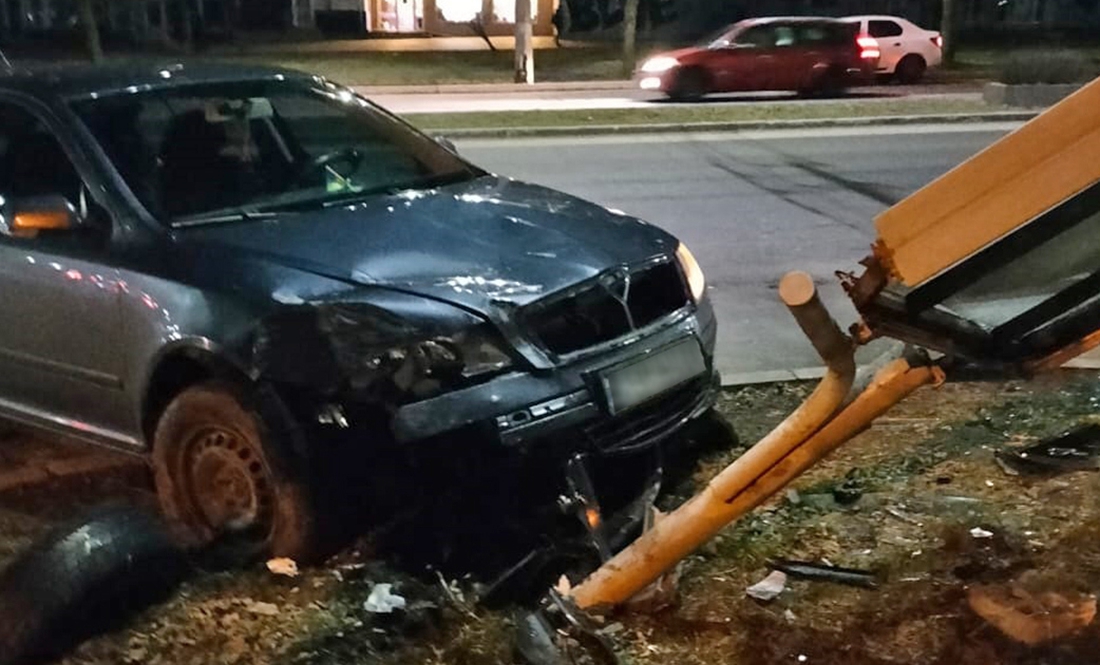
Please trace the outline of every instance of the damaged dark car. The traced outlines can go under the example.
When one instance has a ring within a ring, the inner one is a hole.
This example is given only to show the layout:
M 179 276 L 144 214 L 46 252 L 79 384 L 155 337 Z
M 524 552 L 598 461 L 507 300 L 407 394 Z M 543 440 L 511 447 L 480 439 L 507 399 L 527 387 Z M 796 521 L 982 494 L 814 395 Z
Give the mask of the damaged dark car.
M 176 65 L 162 68 L 88 68 L 8 75 L 0 84 L 0 416 L 149 456 L 162 510 L 201 543 L 223 536 L 253 555 L 313 557 L 328 515 L 359 501 L 382 513 L 401 509 L 364 497 L 393 495 L 379 487 L 433 489 L 429 476 L 402 475 L 429 457 L 443 474 L 491 466 L 541 474 L 561 506 L 593 514 L 584 459 L 614 459 L 654 448 L 712 407 L 718 383 L 712 360 L 717 330 L 699 266 L 678 239 L 633 217 L 554 191 L 491 174 L 344 87 L 299 72 L 237 67 Z M 375 484 L 357 499 L 332 500 L 336 487 Z

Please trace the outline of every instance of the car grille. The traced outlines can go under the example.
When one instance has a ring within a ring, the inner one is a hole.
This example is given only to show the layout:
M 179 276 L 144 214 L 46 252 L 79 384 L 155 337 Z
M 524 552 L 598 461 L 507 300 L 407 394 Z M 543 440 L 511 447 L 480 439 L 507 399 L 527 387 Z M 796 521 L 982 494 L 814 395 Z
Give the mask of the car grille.
M 602 451 L 612 453 L 626 453 L 638 448 L 648 446 L 674 432 L 690 417 L 706 406 L 710 406 L 715 393 L 710 388 L 710 377 L 695 380 L 652 400 L 609 419 L 602 419 L 583 428 L 583 434 L 593 446 Z
M 535 303 L 525 308 L 521 315 L 525 331 L 547 350 L 558 355 L 565 355 L 617 339 L 673 313 L 688 304 L 687 291 L 679 269 L 673 262 L 663 262 L 632 271 L 622 270 L 608 273 L 566 296 Z

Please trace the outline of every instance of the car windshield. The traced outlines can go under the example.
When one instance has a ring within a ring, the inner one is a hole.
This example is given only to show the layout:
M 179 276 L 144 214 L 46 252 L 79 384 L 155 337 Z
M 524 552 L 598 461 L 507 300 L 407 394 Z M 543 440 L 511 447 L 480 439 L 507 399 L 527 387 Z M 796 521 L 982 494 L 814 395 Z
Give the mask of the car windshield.
M 131 190 L 157 219 L 178 226 L 254 217 L 266 213 L 309 209 L 400 190 L 439 186 L 475 178 L 482 173 L 433 140 L 347 90 L 312 79 L 183 86 L 74 102 L 74 108 L 108 155 Z
M 732 42 L 733 37 L 738 30 L 738 27 L 725 26 L 720 30 L 710 34 L 705 38 L 697 43 L 697 46 L 701 48 L 719 48 L 727 46 Z

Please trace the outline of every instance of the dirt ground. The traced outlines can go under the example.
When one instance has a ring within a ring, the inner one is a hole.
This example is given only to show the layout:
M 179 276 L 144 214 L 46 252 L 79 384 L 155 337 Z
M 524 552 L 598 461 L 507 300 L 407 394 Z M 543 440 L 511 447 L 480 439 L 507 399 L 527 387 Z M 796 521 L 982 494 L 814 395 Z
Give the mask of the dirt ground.
M 626 662 L 691 664 L 872 663 L 1093 663 L 1100 638 L 1100 625 L 1092 624 L 1073 635 L 1031 648 L 1011 640 L 974 613 L 966 599 L 970 587 L 1016 585 L 1038 595 L 1050 591 L 1066 598 L 1085 598 L 1100 591 L 1100 475 L 1092 471 L 1042 476 L 1010 475 L 996 463 L 993 452 L 1031 442 L 1099 417 L 1100 376 L 1090 371 L 1063 371 L 1031 382 L 959 383 L 920 391 L 752 516 L 731 527 L 683 564 L 679 603 L 656 615 L 616 615 L 601 619 Z M 484 611 L 471 602 L 470 581 L 398 578 L 362 546 L 296 578 L 275 577 L 265 569 L 198 575 L 170 601 L 141 614 L 124 630 L 89 641 L 62 661 L 68 665 L 134 663 L 185 665 L 213 663 L 250 664 L 436 663 L 481 665 L 512 662 L 513 611 Z M 0 470 L 0 561 L 11 556 L 56 521 L 104 499 L 148 500 L 141 469 L 123 464 L 124 473 L 91 473 L 4 488 Z M 812 385 L 782 384 L 734 389 L 723 394 L 719 410 L 734 426 L 742 446 L 757 440 L 799 403 Z M 747 598 L 745 588 L 765 577 L 774 558 L 820 561 L 874 572 L 879 586 L 871 590 L 824 582 L 790 580 L 781 596 L 767 603 Z M 0 445 L 9 469 L 31 457 L 75 455 L 63 442 L 37 443 L 18 435 Z M 376 582 L 393 582 L 409 608 L 390 615 L 372 614 L 362 606 Z M 704 480 L 744 449 L 740 447 L 713 453 L 699 461 L 695 482 Z M 694 489 L 689 483 L 662 500 L 668 507 Z

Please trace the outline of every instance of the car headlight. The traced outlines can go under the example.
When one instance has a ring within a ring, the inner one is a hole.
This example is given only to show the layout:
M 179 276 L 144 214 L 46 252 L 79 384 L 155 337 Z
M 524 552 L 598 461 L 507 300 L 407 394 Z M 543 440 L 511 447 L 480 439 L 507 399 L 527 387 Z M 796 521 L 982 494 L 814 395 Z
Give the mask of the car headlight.
M 360 390 L 390 382 L 401 392 L 423 397 L 436 393 L 443 389 L 461 386 L 464 381 L 508 369 L 514 362 L 495 326 L 485 323 L 457 326 L 455 332 L 446 332 L 446 328 L 428 333 L 427 329 L 412 325 L 382 310 L 374 310 L 365 305 L 340 303 L 318 307 L 315 311 L 317 318 L 317 330 L 331 349 L 336 365 L 349 382 L 352 389 Z
M 641 71 L 645 73 L 656 74 L 665 72 L 680 65 L 677 59 L 669 56 L 659 56 L 650 59 L 643 64 Z
M 696 259 L 686 245 L 680 243 L 676 251 L 676 257 L 687 280 L 691 293 L 693 299 L 697 302 L 703 297 L 705 290 L 706 283 L 704 274 Z
M 399 389 L 421 396 L 433 395 L 441 388 L 458 385 L 464 380 L 504 370 L 512 365 L 512 359 L 498 342 L 499 337 L 489 325 L 481 325 L 452 334 L 395 346 L 380 353 L 373 354 L 363 359 L 365 368 L 376 375 L 381 373 L 390 376 Z

